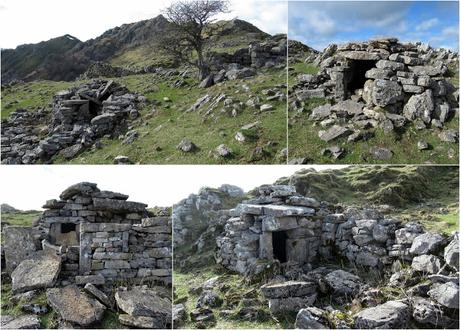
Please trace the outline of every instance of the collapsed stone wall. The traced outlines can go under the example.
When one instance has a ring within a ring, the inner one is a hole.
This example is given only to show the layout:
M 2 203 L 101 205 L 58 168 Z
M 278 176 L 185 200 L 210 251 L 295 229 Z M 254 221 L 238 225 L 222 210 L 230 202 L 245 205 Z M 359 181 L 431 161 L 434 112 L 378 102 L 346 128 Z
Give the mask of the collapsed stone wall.
M 404 225 L 398 221 L 384 216 L 374 209 L 364 209 L 333 207 L 296 193 L 295 187 L 278 185 L 260 187 L 255 198 L 240 204 L 231 211 L 232 218 L 227 221 L 224 232 L 217 240 L 217 262 L 229 269 L 247 275 L 262 272 L 269 263 L 294 264 L 307 269 L 322 259 L 330 260 L 345 258 L 357 265 L 381 268 L 390 265 L 397 259 L 412 260 L 413 256 L 419 254 L 413 244 L 415 238 L 425 233 L 418 223 L 408 223 Z M 427 233 L 425 239 L 429 240 L 431 244 L 439 246 L 445 240 L 441 235 Z
M 130 92 L 124 87 L 113 81 L 95 80 L 88 83 L 59 92 L 54 96 L 51 110 L 47 109 L 36 112 L 30 112 L 20 109 L 13 113 L 9 119 L 2 120 L 2 142 L 1 151 L 3 164 L 30 164 L 50 161 L 55 155 L 59 154 L 68 159 L 74 158 L 80 153 L 96 144 L 100 138 L 107 135 L 113 138 L 123 134 L 127 129 L 127 121 L 135 119 L 140 115 L 138 109 L 147 101 L 144 96 Z M 44 127 L 38 129 L 36 119 L 40 119 L 38 124 Z
M 314 63 L 321 68 L 317 74 L 299 74 L 298 83 L 292 86 L 291 94 L 294 98 L 291 105 L 293 109 L 301 109 L 306 100 L 317 97 L 329 99 L 332 103 L 316 107 L 310 115 L 310 120 L 317 122 L 326 130 L 319 132 L 319 137 L 326 142 L 349 135 L 349 141 L 353 142 L 366 136 L 362 130 L 380 127 L 386 132 L 390 132 L 411 122 L 415 122 L 417 129 L 432 128 L 442 129 L 458 110 L 458 90 L 446 79 L 449 73 L 449 66 L 458 68 L 458 54 L 444 49 L 434 49 L 427 45 L 419 44 L 401 44 L 394 37 L 359 43 L 350 43 L 343 45 L 331 45 L 315 58 Z M 452 129 L 440 133 L 440 140 L 448 142 L 456 142 L 459 134 Z

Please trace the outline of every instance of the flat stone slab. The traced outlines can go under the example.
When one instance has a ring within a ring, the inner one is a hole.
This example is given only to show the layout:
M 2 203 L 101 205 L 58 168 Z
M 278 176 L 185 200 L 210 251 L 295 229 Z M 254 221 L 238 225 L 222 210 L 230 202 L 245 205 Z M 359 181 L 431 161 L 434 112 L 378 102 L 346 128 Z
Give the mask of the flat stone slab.
M 91 298 L 85 293 L 80 291 L 78 287 L 74 285 L 70 285 L 62 288 L 56 288 L 48 289 L 46 293 L 50 306 L 60 315 L 63 320 L 81 325 L 82 326 L 87 326 L 102 319 L 105 310 L 105 306 L 95 299 Z
M 309 296 L 316 293 L 317 287 L 316 283 L 312 282 L 300 281 L 288 281 L 283 283 L 275 284 L 266 284 L 261 287 L 262 294 L 267 298 L 272 299 L 279 298 L 300 297 Z
M 391 329 L 406 328 L 410 318 L 410 309 L 408 305 L 398 301 L 389 301 L 375 307 L 367 308 L 358 313 L 355 319 L 355 326 L 361 329 L 384 328 Z
M 6 266 L 6 270 L 10 275 L 16 267 L 23 261 L 35 253 L 36 249 L 33 236 L 33 229 L 30 227 L 8 226 L 3 229 L 4 237 L 4 243 L 3 247 L 5 255 Z
M 146 204 L 135 202 L 120 200 L 107 199 L 99 198 L 93 198 L 94 210 L 107 211 L 118 212 L 123 213 L 140 212 L 144 212 L 147 206 Z
M 40 319 L 35 315 L 22 315 L 11 319 L 10 317 L 6 318 L 2 315 L 2 324 L 1 328 L 4 329 L 39 329 L 41 328 Z M 5 322 L 3 322 L 4 318 L 5 318 Z
M 333 140 L 347 135 L 351 133 L 352 131 L 347 128 L 339 126 L 340 125 L 335 125 L 325 131 L 319 131 L 318 135 L 322 141 L 328 142 Z
M 340 294 L 345 294 L 352 295 L 358 293 L 361 283 L 361 279 L 357 276 L 348 272 L 341 270 L 336 270 L 326 275 L 325 279 L 329 286 L 333 289 L 335 293 Z
M 120 314 L 119 317 L 119 322 L 124 325 L 128 326 L 132 328 L 153 329 L 164 329 L 168 327 L 157 320 L 159 319 L 153 317 L 139 316 L 132 316 L 128 314 Z
M 20 293 L 36 289 L 53 287 L 59 274 L 61 266 L 61 258 L 56 256 L 52 256 L 44 254 L 39 254 L 34 257 L 22 261 L 11 274 L 12 282 L 12 287 L 13 293 Z
M 172 305 L 171 301 L 165 298 L 162 298 L 155 293 L 155 291 L 143 288 L 135 287 L 135 288 L 128 290 L 119 289 L 115 294 L 116 301 L 119 308 L 131 316 L 137 317 L 140 316 L 154 318 L 161 324 L 166 325 L 171 324 L 172 314 Z

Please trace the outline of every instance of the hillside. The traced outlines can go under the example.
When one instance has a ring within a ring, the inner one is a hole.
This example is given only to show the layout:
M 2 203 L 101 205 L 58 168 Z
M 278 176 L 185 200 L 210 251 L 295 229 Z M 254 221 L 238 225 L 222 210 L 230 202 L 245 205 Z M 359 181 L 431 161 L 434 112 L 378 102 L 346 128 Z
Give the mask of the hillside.
M 87 70 L 88 66 L 95 62 L 104 62 L 117 66 L 144 69 L 149 66 L 157 66 L 166 67 L 176 65 L 168 55 L 158 51 L 156 44 L 158 35 L 163 34 L 169 23 L 161 14 L 151 19 L 123 25 L 108 30 L 98 37 L 83 42 L 74 37 L 67 35 L 38 43 L 19 46 L 15 49 L 2 49 L 2 83 L 6 84 L 13 80 L 19 80 L 30 81 L 40 79 L 58 81 L 71 81 Z M 213 36 L 209 36 L 216 39 L 215 49 L 220 52 L 237 48 L 256 40 L 260 40 L 268 36 L 250 23 L 236 19 L 231 21 L 220 21 L 215 23 L 216 28 Z
M 166 57 L 155 49 L 155 36 L 159 34 L 167 23 L 161 15 L 153 19 L 125 25 L 108 31 L 98 38 L 79 44 L 69 51 L 76 60 L 68 64 L 74 67 L 81 64 L 84 70 L 72 71 L 77 79 L 69 81 L 53 81 L 54 75 L 47 80 L 35 80 L 2 86 L 2 163 L 9 164 L 45 163 L 112 164 L 119 155 L 129 163 L 152 164 L 266 163 L 283 163 L 286 159 L 286 124 L 285 117 L 286 85 L 285 81 L 286 35 L 270 36 L 251 24 L 238 19 L 216 22 L 212 27 L 211 59 L 212 83 L 204 86 L 197 78 L 196 68 L 182 64 L 173 68 Z M 103 119 L 106 114 L 112 112 L 115 104 L 118 108 L 117 127 L 102 134 L 92 119 Z M 108 94 L 96 101 L 95 108 L 82 119 L 79 114 L 88 112 L 80 104 L 91 104 L 106 86 L 114 96 Z M 86 138 L 82 126 L 91 129 L 90 139 Z M 56 123 L 63 123 L 62 117 L 68 116 L 64 124 L 56 129 Z M 191 143 L 192 149 L 183 148 L 181 143 Z M 18 130 L 25 133 L 16 138 Z M 74 113 L 68 114 L 67 104 Z

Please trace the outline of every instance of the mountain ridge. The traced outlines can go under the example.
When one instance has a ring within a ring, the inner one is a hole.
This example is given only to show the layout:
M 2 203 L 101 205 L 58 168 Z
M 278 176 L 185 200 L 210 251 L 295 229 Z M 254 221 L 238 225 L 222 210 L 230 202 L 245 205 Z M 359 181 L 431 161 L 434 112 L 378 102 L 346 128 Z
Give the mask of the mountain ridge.
M 14 49 L 2 49 L 2 79 L 4 84 L 16 80 L 31 81 L 41 79 L 59 81 L 69 81 L 75 79 L 87 69 L 90 64 L 97 62 L 107 62 L 111 64 L 136 66 L 136 64 L 143 64 L 145 59 L 152 54 L 152 58 L 156 57 L 158 61 L 152 62 L 160 66 L 171 66 L 171 60 L 156 50 L 156 36 L 165 32 L 169 22 L 164 16 L 160 15 L 153 18 L 132 23 L 123 24 L 107 30 L 99 36 L 83 42 L 69 34 L 32 44 L 19 45 Z M 213 24 L 220 25 L 219 34 L 227 39 L 232 35 L 241 34 L 242 38 L 248 40 L 261 39 L 269 35 L 248 22 L 237 19 L 226 21 L 219 21 Z M 141 54 L 142 62 L 132 55 L 137 52 Z

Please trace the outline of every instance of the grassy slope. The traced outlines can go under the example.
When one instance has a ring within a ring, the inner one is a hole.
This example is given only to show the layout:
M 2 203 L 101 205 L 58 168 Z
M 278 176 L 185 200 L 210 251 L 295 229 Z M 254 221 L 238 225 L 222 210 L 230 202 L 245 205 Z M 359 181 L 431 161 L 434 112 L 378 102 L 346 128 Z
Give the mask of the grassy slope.
M 318 136 L 318 132 L 324 128 L 307 119 L 313 108 L 328 102 L 324 99 L 313 99 L 306 103 L 305 112 L 297 113 L 291 110 L 289 114 L 289 158 L 308 157 L 311 163 L 320 164 L 334 163 L 339 164 L 358 164 L 362 163 L 371 164 L 422 164 L 426 163 L 441 164 L 457 164 L 459 156 L 458 149 L 458 144 L 453 144 L 440 141 L 438 137 L 439 129 L 432 129 L 416 130 L 412 124 L 408 125 L 401 131 L 391 134 L 385 134 L 382 129 L 375 129 L 375 136 L 367 141 L 361 141 L 348 143 L 346 137 L 334 140 L 328 143 L 321 140 Z M 317 72 L 317 68 L 310 64 L 300 63 L 294 63 L 290 68 L 289 82 L 295 84 L 295 77 L 300 73 L 308 73 L 313 74 Z M 369 151 L 373 146 L 387 148 L 395 152 L 390 161 L 379 161 L 370 156 Z M 339 146 L 344 148 L 347 153 L 337 160 L 330 157 L 321 155 L 321 150 L 331 146 Z M 430 149 L 425 151 L 419 151 L 416 144 L 421 140 L 425 141 L 430 145 Z M 458 116 L 448 122 L 444 127 L 458 130 Z M 454 76 L 452 82 L 456 81 Z
M 22 211 L 24 212 L 10 213 L 2 213 L 1 216 L 2 225 L 9 224 L 7 225 L 22 226 L 32 226 L 33 222 L 40 216 L 41 212 L 42 211 Z
M 420 220 L 428 230 L 443 232 L 448 234 L 457 229 L 459 225 L 458 208 L 459 195 L 458 188 L 458 167 L 453 166 L 437 167 L 395 166 L 378 166 L 374 167 L 364 166 L 353 166 L 338 170 L 328 170 L 319 172 L 311 171 L 301 171 L 295 174 L 291 182 L 296 185 L 299 192 L 316 198 L 334 203 L 339 202 L 348 205 L 381 204 L 388 204 L 394 207 L 389 215 L 399 217 L 405 221 Z M 283 179 L 281 183 L 286 183 L 287 179 Z
M 205 89 L 199 88 L 192 78 L 188 79 L 189 87 L 171 87 L 174 80 L 155 81 L 150 74 L 129 76 L 116 79 L 131 90 L 146 95 L 149 100 L 159 102 L 155 107 L 158 111 L 153 115 L 151 105 L 141 110 L 142 116 L 132 126 L 140 133 L 140 138 L 131 145 L 124 145 L 118 140 L 103 140 L 104 149 L 86 152 L 69 162 L 76 164 L 97 164 L 112 163 L 114 156 L 125 155 L 135 162 L 142 163 L 172 164 L 177 163 L 189 164 L 226 163 L 249 163 L 251 151 L 257 146 L 265 146 L 270 141 L 278 142 L 278 146 L 265 148 L 272 153 L 267 158 L 254 162 L 267 163 L 281 162 L 276 156 L 277 152 L 286 147 L 285 143 L 286 137 L 285 102 L 277 101 L 265 102 L 275 106 L 275 111 L 260 113 L 247 107 L 236 117 L 221 112 L 222 105 L 214 111 L 215 117 L 204 122 L 200 113 L 183 113 L 199 98 L 206 94 L 216 95 L 223 92 L 237 101 L 245 102 L 252 95 L 258 95 L 263 99 L 260 91 L 285 82 L 285 70 L 268 70 L 253 79 L 230 81 Z M 3 93 L 4 108 L 2 116 L 22 106 L 42 107 L 47 105 L 55 92 L 72 85 L 68 83 L 54 82 L 37 82 L 16 86 Z M 252 142 L 240 143 L 233 138 L 241 126 L 260 120 L 259 140 Z M 235 156 L 229 160 L 216 159 L 210 152 L 223 142 L 232 149 Z M 177 144 L 185 137 L 190 139 L 201 149 L 197 152 L 185 154 L 176 149 Z M 245 93 L 241 87 L 245 83 L 251 90 Z M 67 163 L 64 159 L 57 158 L 55 163 Z M 173 102 L 164 102 L 163 97 L 167 97 Z M 11 100 L 18 100 L 18 103 L 11 104 Z M 75 86 L 82 83 L 76 81 Z M 158 146 L 162 151 L 157 151 Z

